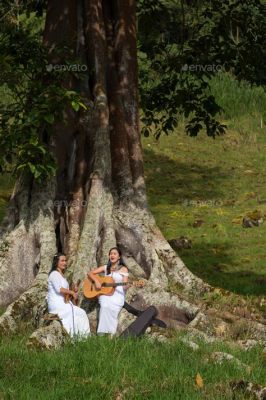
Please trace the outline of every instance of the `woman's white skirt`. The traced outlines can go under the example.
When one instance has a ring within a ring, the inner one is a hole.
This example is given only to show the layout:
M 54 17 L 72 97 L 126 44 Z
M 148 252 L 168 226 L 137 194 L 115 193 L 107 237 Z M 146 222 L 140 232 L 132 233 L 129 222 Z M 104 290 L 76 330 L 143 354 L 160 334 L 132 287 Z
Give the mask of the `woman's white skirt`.
M 116 292 L 111 296 L 101 295 L 99 298 L 100 308 L 99 317 L 99 321 L 97 331 L 98 334 L 104 333 L 108 333 L 115 334 L 117 329 L 118 321 L 118 317 L 124 303 L 124 297 L 123 293 Z
M 87 337 L 90 333 L 90 327 L 88 318 L 86 313 L 82 308 L 75 306 L 71 302 L 67 303 L 63 303 L 59 305 L 52 304 L 48 304 L 48 309 L 50 313 L 58 314 L 59 318 L 60 318 L 63 326 L 72 338 L 74 336 Z

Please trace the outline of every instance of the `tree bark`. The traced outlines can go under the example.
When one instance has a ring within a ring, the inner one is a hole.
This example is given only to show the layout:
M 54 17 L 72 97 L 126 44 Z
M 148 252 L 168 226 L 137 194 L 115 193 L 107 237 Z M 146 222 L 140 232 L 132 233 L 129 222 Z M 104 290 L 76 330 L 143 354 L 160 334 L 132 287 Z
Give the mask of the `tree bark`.
M 56 178 L 47 184 L 39 185 L 31 180 L 21 179 L 17 182 L 1 236 L 0 247 L 0 270 L 3 281 L 0 291 L 0 304 L 8 307 L 0 321 L 0 331 L 16 330 L 22 320 L 38 322 L 45 309 L 46 284 L 52 258 L 56 251 L 62 251 L 67 254 L 69 262 L 68 274 L 74 279 L 83 278 L 90 269 L 107 261 L 108 249 L 119 244 L 133 277 L 143 276 L 148 283 L 141 296 L 145 303 L 166 304 L 183 309 L 193 319 L 199 312 L 199 308 L 170 293 L 169 282 L 177 283 L 184 293 L 201 294 L 210 290 L 209 286 L 190 272 L 165 240 L 147 206 L 139 122 L 136 32 L 136 0 L 78 0 L 74 1 L 48 0 L 48 4 L 44 36 L 44 42 L 50 52 L 50 64 L 64 64 L 70 53 L 80 57 L 80 62 L 85 63 L 88 69 L 87 79 L 80 81 L 68 74 L 64 83 L 66 87 L 80 91 L 86 98 L 87 110 L 75 114 L 70 108 L 65 111 L 64 121 L 55 124 L 51 147 L 54 151 L 58 166 Z M 62 54 L 56 50 L 68 43 L 69 52 Z M 136 293 L 133 289 L 128 295 L 133 299 Z

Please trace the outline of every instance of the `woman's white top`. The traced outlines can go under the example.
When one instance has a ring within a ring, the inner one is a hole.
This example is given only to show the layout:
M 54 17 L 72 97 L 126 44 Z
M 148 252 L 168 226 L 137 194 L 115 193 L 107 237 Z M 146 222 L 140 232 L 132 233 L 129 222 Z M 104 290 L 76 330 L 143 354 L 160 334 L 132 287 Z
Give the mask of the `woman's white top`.
M 53 271 L 49 276 L 48 281 L 48 297 L 47 295 L 48 306 L 50 309 L 49 305 L 53 308 L 57 308 L 64 305 L 65 303 L 64 298 L 64 294 L 60 293 L 60 288 L 69 289 L 69 285 L 66 279 L 57 271 Z

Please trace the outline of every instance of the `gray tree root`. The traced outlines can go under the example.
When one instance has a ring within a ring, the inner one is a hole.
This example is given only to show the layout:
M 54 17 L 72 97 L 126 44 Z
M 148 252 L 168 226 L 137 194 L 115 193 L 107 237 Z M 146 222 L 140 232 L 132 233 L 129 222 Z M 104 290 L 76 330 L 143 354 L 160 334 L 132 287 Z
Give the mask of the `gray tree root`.
M 117 240 L 124 253 L 134 257 L 138 264 L 142 266 L 147 276 L 151 281 L 160 283 L 161 287 L 165 289 L 170 280 L 184 288 L 184 292 L 193 293 L 198 296 L 207 291 L 211 290 L 210 286 L 197 277 L 188 270 L 180 258 L 176 254 L 164 237 L 157 226 L 153 217 L 149 211 L 145 209 L 140 209 L 132 204 L 126 209 L 116 208 L 115 213 L 116 228 Z
M 18 218 L 18 222 L 10 232 L 6 231 L 2 236 L 0 243 L 0 270 L 2 281 L 0 292 L 0 305 L 6 305 L 17 299 L 19 295 L 29 288 L 34 281 L 38 273 L 43 271 L 47 262 L 51 260 L 51 254 L 55 252 L 55 242 L 54 219 L 53 209 L 54 187 L 54 181 L 41 190 L 36 186 L 32 188 L 30 196 L 25 190 L 17 194 L 20 203 L 17 206 Z

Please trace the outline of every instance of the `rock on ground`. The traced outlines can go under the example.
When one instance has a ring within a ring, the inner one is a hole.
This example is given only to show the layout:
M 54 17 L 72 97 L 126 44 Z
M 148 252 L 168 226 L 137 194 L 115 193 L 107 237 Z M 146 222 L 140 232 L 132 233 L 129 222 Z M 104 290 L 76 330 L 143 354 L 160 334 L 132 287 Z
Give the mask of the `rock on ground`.
M 55 320 L 49 326 L 45 326 L 38 329 L 31 335 L 27 342 L 27 346 L 31 348 L 36 348 L 42 350 L 47 350 L 58 349 L 69 339 L 69 335 L 65 330 L 60 322 Z

